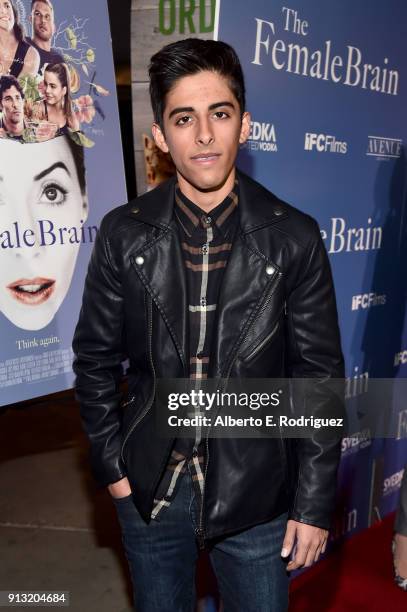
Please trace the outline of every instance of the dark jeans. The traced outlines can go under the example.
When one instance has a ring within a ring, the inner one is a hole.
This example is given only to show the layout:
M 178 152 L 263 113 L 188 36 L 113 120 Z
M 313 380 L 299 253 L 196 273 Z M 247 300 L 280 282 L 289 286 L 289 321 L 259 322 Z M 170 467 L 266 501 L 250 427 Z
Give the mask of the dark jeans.
M 129 564 L 134 591 L 135 608 L 137 612 L 193 612 L 195 604 L 195 573 L 198 551 L 194 530 L 197 520 L 197 514 L 191 478 L 187 472 L 183 477 L 175 499 L 159 520 L 155 519 L 147 526 L 133 504 L 131 496 L 114 500 L 121 528 L 125 551 Z M 280 555 L 287 519 L 285 514 L 269 522 L 250 528 L 235 535 L 226 537 L 214 543 L 209 552 L 224 606 L 224 612 L 285 612 L 288 607 L 288 579 L 285 568 L 285 564 Z

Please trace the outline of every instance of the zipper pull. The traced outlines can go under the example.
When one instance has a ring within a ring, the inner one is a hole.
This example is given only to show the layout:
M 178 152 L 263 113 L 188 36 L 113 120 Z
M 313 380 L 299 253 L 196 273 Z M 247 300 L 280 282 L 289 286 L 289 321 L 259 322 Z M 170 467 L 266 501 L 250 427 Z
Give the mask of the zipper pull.
M 197 528 L 195 530 L 196 537 L 198 541 L 199 549 L 204 551 L 205 547 L 204 533 L 203 529 Z

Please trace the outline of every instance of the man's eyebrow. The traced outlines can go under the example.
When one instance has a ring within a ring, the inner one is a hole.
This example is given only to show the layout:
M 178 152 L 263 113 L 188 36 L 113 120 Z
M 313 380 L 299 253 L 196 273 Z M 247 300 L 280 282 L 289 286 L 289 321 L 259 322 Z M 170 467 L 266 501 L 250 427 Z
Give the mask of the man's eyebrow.
M 235 106 L 232 102 L 228 101 L 221 101 L 223 102 L 218 102 L 213 104 L 209 106 L 209 110 L 213 110 L 219 107 L 225 106 L 230 107 L 234 109 L 235 107 Z
M 195 108 L 191 107 L 177 107 L 172 110 L 169 115 L 169 119 L 174 115 L 179 113 L 182 112 L 193 112 Z
M 219 107 L 227 106 L 233 108 L 234 110 L 235 106 L 232 102 L 228 101 L 220 101 L 222 102 L 218 102 L 211 104 L 208 108 L 208 110 L 213 110 Z M 193 112 L 195 109 L 192 107 L 178 107 L 169 112 L 169 120 L 172 116 L 181 112 Z
M 58 168 L 61 168 L 66 171 L 69 176 L 71 176 L 71 175 L 66 165 L 62 162 L 56 162 L 49 167 L 44 170 L 34 177 L 34 180 L 37 181 L 41 179 L 45 176 L 50 173 L 54 170 Z

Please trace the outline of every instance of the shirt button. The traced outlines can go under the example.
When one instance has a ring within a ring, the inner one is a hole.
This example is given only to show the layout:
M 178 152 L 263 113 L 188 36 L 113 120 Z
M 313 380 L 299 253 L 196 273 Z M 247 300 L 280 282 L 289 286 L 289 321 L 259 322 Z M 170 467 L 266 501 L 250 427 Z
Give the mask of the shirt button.
M 270 265 L 266 267 L 266 273 L 267 275 L 271 275 L 275 272 L 275 268 L 272 266 Z
M 203 296 L 200 300 L 201 307 L 202 306 L 206 306 L 206 298 L 204 297 Z
M 203 244 L 201 249 L 203 254 L 207 254 L 209 249 L 209 247 L 207 243 Z
M 136 260 L 137 265 L 142 265 L 144 262 L 144 258 L 141 256 L 137 256 L 135 262 Z
M 203 225 L 207 227 L 211 225 L 212 221 L 212 218 L 209 216 L 204 216 L 203 218 L 202 216 L 202 221 Z
M 203 357 L 203 352 L 198 352 L 196 356 L 198 359 L 202 359 Z

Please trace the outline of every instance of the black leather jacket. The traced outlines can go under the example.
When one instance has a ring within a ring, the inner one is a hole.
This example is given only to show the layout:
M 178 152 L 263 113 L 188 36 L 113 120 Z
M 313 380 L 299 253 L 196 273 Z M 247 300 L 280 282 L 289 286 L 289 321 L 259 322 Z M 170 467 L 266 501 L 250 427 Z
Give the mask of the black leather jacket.
M 150 520 L 155 488 L 166 465 L 173 441 L 157 437 L 153 406 L 156 378 L 188 378 L 188 329 L 187 294 L 183 260 L 173 215 L 174 178 L 152 191 L 108 213 L 102 221 L 89 266 L 81 312 L 74 339 L 76 390 L 84 426 L 90 438 L 93 469 L 99 484 L 103 486 L 128 476 L 136 506 L 146 521 Z M 317 223 L 309 216 L 281 201 L 249 177 L 239 172 L 239 206 L 240 224 L 224 276 L 218 303 L 218 323 L 213 337 L 210 376 L 260 378 L 299 377 L 343 378 L 344 374 L 335 300 L 329 263 Z M 204 538 L 215 537 L 264 522 L 287 510 L 292 519 L 325 528 L 329 527 L 335 497 L 336 473 L 340 456 L 340 441 L 324 441 L 316 437 L 291 441 L 275 439 L 209 439 L 202 521 Z M 119 384 L 122 374 L 122 362 L 127 356 L 129 360 L 129 394 L 137 399 L 123 408 Z

